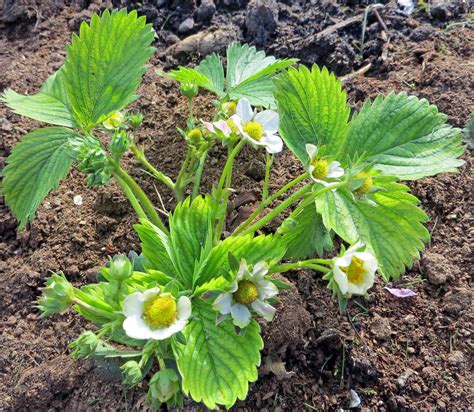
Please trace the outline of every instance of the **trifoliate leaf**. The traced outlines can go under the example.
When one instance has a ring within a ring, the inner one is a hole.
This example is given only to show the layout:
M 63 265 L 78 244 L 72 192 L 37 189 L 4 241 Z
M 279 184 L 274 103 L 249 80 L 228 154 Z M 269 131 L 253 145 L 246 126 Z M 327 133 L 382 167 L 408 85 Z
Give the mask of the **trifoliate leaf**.
M 225 94 L 223 89 L 219 89 L 214 86 L 213 82 L 207 75 L 208 73 L 204 74 L 195 69 L 183 67 L 179 67 L 177 70 L 173 70 L 169 73 L 165 73 L 161 71 L 157 71 L 157 73 L 163 76 L 177 81 L 183 84 L 192 84 L 210 91 L 216 94 L 222 98 Z
M 197 66 L 195 70 L 199 73 L 205 76 L 209 79 L 213 89 L 217 92 L 224 90 L 224 84 L 225 86 L 224 77 L 224 68 L 219 56 L 217 54 L 213 53 L 205 59 Z
M 417 179 L 443 172 L 451 172 L 464 163 L 457 158 L 465 151 L 460 143 L 462 138 L 459 129 L 453 128 L 445 124 L 447 116 L 438 112 L 436 106 L 430 105 L 426 99 L 419 99 L 413 96 L 408 96 L 404 93 L 396 94 L 392 93 L 385 97 L 381 96 L 377 97 L 373 103 L 366 102 L 359 113 L 351 120 L 349 133 L 341 152 L 340 160 L 348 162 L 357 159 L 362 159 L 375 163 L 377 169 L 387 175 L 392 175 L 404 179 Z
M 428 220 L 427 215 L 416 206 L 418 199 L 408 193 L 408 186 L 396 183 L 396 178 L 380 176 L 374 179 L 374 185 L 382 189 L 368 194 L 366 198 L 358 198 L 345 189 L 341 189 L 324 193 L 316 199 L 317 209 L 322 215 L 325 226 L 333 230 L 344 240 L 350 244 L 354 244 L 360 240 L 366 245 L 367 249 L 375 255 L 379 264 L 379 272 L 385 279 L 396 278 L 405 271 L 405 267 L 411 267 L 414 260 L 419 258 L 419 253 L 424 247 L 424 242 L 429 241 L 429 233 L 422 223 Z
M 326 251 L 332 250 L 333 246 L 332 240 L 328 230 L 324 227 L 321 216 L 317 211 L 314 204 L 311 204 L 306 207 L 295 217 L 286 219 L 278 231 L 282 236 L 282 242 L 286 245 L 287 249 L 284 259 L 289 259 L 291 258 L 297 260 L 312 257 L 316 254 L 320 256 Z
M 292 68 L 279 76 L 275 81 L 275 96 L 277 101 L 280 117 L 280 130 L 281 136 L 292 152 L 305 164 L 309 161 L 305 146 L 307 144 L 312 144 L 320 147 L 325 146 L 326 155 L 335 155 L 346 136 L 348 128 L 347 124 L 350 112 L 346 99 L 346 93 L 342 90 L 340 82 L 325 68 L 321 69 L 314 64 L 311 71 L 302 65 L 297 69 Z
M 5 103 L 13 112 L 40 121 L 55 125 L 70 127 L 76 127 L 76 123 L 71 109 L 64 85 L 63 70 L 61 69 L 47 79 L 37 94 L 29 96 L 19 94 L 8 88 L 0 98 L 0 101 Z
M 187 344 L 183 345 L 174 340 L 173 347 L 179 371 L 182 377 L 182 387 L 184 392 L 190 395 L 197 402 L 203 402 L 208 408 L 213 409 L 219 404 L 229 408 L 239 399 L 243 400 L 246 396 L 248 391 L 248 383 L 256 381 L 258 375 L 257 368 L 260 364 L 260 351 L 263 347 L 259 325 L 253 320 L 245 330 L 245 334 L 237 334 L 231 320 L 224 321 L 216 325 L 216 314 L 209 303 L 195 299 L 193 303 L 193 318 L 183 331 Z
M 102 121 L 111 113 L 121 109 L 137 98 L 135 93 L 146 70 L 145 64 L 154 51 L 150 46 L 154 38 L 154 33 L 151 25 L 146 23 L 146 17 L 137 17 L 136 11 L 127 13 L 126 9 L 111 12 L 105 10 L 101 17 L 94 13 L 89 26 L 85 21 L 81 24 L 79 36 L 73 35 L 72 42 L 67 51 L 67 55 L 64 66 L 64 79 L 68 96 L 77 122 L 83 130 L 89 130 Z
M 77 137 L 74 131 L 61 127 L 50 127 L 38 129 L 27 134 L 15 148 L 7 159 L 7 165 L 3 171 L 3 193 L 5 197 L 5 201 L 17 218 L 20 230 L 24 228 L 27 222 L 33 218 L 38 207 L 41 202 L 51 190 L 56 190 L 60 180 L 65 178 L 74 160 L 71 152 L 70 141 Z

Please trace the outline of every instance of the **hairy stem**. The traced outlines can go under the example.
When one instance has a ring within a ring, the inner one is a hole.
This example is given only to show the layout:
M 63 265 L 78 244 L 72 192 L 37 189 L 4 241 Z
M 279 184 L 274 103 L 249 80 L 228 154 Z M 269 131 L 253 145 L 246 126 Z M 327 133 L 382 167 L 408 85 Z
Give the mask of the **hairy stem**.
M 94 313 L 99 316 L 105 317 L 105 318 L 113 320 L 117 319 L 118 315 L 114 313 L 103 310 L 95 307 L 83 301 L 78 298 L 74 298 L 73 300 L 72 298 L 72 303 L 81 307 L 89 311 Z
M 192 195 L 192 199 L 196 198 L 198 196 L 200 188 L 201 180 L 202 175 L 207 156 L 207 150 L 206 150 L 201 157 L 199 161 L 199 165 L 196 172 L 195 178 Z
M 267 197 L 268 199 L 268 189 L 270 173 L 271 167 L 273 163 L 274 158 L 271 154 L 266 151 L 265 154 L 266 166 L 265 171 L 265 175 L 262 192 L 262 202 L 266 200 Z
M 132 206 L 139 219 L 147 219 L 147 216 L 136 197 L 135 196 L 129 187 L 120 177 L 116 176 L 115 177 L 125 194 Z
M 331 269 L 313 262 L 317 260 L 322 264 L 331 265 L 331 259 L 313 259 L 311 260 L 301 261 L 290 263 L 274 266 L 269 269 L 269 273 L 280 273 L 292 270 L 299 269 L 308 268 L 319 271 L 325 273 L 329 272 Z
M 132 177 L 123 169 L 117 164 L 112 174 L 116 177 L 118 176 L 129 188 L 133 194 L 138 200 L 151 223 L 152 223 L 158 227 L 167 234 L 167 230 L 154 207 L 148 197 L 138 185 Z
M 179 201 L 183 200 L 184 194 L 184 188 L 183 181 L 186 176 L 187 178 L 186 174 L 189 163 L 191 159 L 192 151 L 191 147 L 189 145 L 186 155 L 185 159 L 178 174 L 178 176 L 176 180 L 174 191 L 176 199 Z
M 233 235 L 237 235 L 241 233 L 246 227 L 250 225 L 259 214 L 269 205 L 275 200 L 294 186 L 302 181 L 307 177 L 307 173 L 304 173 L 288 183 L 277 192 L 273 195 L 264 200 L 257 208 L 249 217 L 246 221 L 241 224 L 233 233 Z
M 139 150 L 137 146 L 133 142 L 130 146 L 131 151 L 132 151 L 140 163 L 144 166 L 150 171 L 152 175 L 163 183 L 172 190 L 174 191 L 175 185 L 171 178 L 159 171 L 152 165 L 149 162 L 144 155 L 143 151 Z

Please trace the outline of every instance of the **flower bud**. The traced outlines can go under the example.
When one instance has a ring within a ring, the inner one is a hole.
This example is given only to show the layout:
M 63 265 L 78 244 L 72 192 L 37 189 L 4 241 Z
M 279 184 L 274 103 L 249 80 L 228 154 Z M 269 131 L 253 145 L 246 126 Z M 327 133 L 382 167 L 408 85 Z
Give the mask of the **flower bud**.
M 141 125 L 143 121 L 144 117 L 145 116 L 141 113 L 136 113 L 132 115 L 129 118 L 130 125 L 132 129 L 138 129 Z
M 236 110 L 237 106 L 236 102 L 232 101 L 228 102 L 227 102 L 222 105 L 222 108 L 225 114 L 230 117 L 231 116 L 235 114 L 236 114 Z
M 109 144 L 109 148 L 112 153 L 118 158 L 128 149 L 129 144 L 127 135 L 125 131 L 116 131 Z
M 149 390 L 147 396 L 148 401 L 155 405 L 159 402 L 160 403 L 164 403 L 172 399 L 180 390 L 179 379 L 177 373 L 172 369 L 163 369 L 154 374 L 149 383 Z
M 124 115 L 118 111 L 113 113 L 103 122 L 103 126 L 107 129 L 112 130 L 120 127 L 124 120 Z
M 74 296 L 75 298 L 74 288 L 71 283 L 69 283 L 63 274 L 60 275 L 52 273 L 54 274 L 48 278 L 46 282 L 46 287 L 42 288 L 42 297 L 39 299 L 38 304 L 39 309 L 43 312 L 41 316 L 45 317 L 55 313 L 60 313 L 66 310 L 73 302 Z
M 131 261 L 124 255 L 119 254 L 119 255 L 114 256 L 112 260 L 111 258 L 109 272 L 112 278 L 119 281 L 123 281 L 132 275 L 133 271 L 133 265 Z
M 142 372 L 140 367 L 138 363 L 133 360 L 128 361 L 120 367 L 123 377 L 123 383 L 127 385 L 131 385 L 132 386 L 138 384 L 143 378 Z
M 189 99 L 193 98 L 194 97 L 198 94 L 198 86 L 194 84 L 190 83 L 182 83 L 180 87 L 182 94 L 188 98 Z
M 200 129 L 196 128 L 195 128 L 188 132 L 187 137 L 190 143 L 197 144 L 201 142 L 203 138 L 203 135 Z
M 85 331 L 77 338 L 69 344 L 69 348 L 73 349 L 71 356 L 75 359 L 86 358 L 95 353 L 96 350 L 101 342 L 101 341 L 93 332 L 89 331 Z

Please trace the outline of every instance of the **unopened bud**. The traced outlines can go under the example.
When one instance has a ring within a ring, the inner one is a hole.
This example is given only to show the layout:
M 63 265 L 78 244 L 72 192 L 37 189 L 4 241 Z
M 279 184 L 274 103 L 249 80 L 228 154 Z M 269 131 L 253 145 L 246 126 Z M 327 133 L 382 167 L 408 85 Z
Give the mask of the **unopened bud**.
M 60 313 L 68 309 L 73 302 L 74 296 L 75 298 L 74 288 L 70 282 L 68 282 L 64 275 L 53 274 L 46 280 L 46 286 L 42 290 L 42 297 L 39 299 L 38 304 L 39 309 L 43 312 L 41 316 L 45 317 L 55 313 Z
M 119 254 L 113 257 L 110 262 L 110 267 L 109 272 L 112 278 L 116 280 L 122 281 L 126 279 L 132 275 L 133 271 L 133 265 L 131 261 L 124 255 Z
M 131 385 L 132 386 L 138 384 L 143 378 L 142 372 L 140 367 L 138 363 L 134 360 L 130 360 L 121 366 L 121 370 L 123 375 L 123 383 L 127 385 Z
M 180 87 L 182 94 L 188 98 L 189 99 L 190 99 L 194 97 L 198 94 L 198 86 L 194 84 L 190 83 L 182 83 Z

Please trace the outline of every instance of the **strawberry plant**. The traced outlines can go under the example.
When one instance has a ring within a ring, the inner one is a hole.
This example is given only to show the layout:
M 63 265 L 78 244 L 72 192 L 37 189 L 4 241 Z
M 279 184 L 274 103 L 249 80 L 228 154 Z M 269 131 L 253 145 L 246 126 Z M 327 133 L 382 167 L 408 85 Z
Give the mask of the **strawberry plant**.
M 98 282 L 76 288 L 60 273 L 49 276 L 37 306 L 45 317 L 72 308 L 94 325 L 94 331 L 86 331 L 70 344 L 74 358 L 115 358 L 120 362 L 124 385 L 133 385 L 148 380 L 148 400 L 156 409 L 163 403 L 182 406 L 186 395 L 212 409 L 219 405 L 229 408 L 248 394 L 249 382 L 257 381 L 262 345 L 259 322 L 274 320 L 279 291 L 289 286 L 271 275 L 305 267 L 321 273 L 343 310 L 351 295 L 365 295 L 374 283 L 377 271 L 384 280 L 397 279 L 418 257 L 430 235 L 423 224 L 428 218 L 403 182 L 455 170 L 463 163 L 458 158 L 463 152 L 460 131 L 446 124 L 446 117 L 424 99 L 393 93 L 365 103 L 359 112 L 352 115 L 339 80 L 324 68 L 297 66 L 294 59 L 277 60 L 247 45 L 232 44 L 227 48 L 226 65 L 218 54 L 210 55 L 194 68 L 181 67 L 163 75 L 178 82 L 189 109 L 186 125 L 176 125 L 188 149 L 176 178 L 167 176 L 148 160 L 143 149 L 137 146 L 134 136 L 145 115 L 129 111 L 152 51 L 153 28 L 134 12 L 122 10 L 93 16 L 90 24 L 83 23 L 68 48 L 64 65 L 48 79 L 37 94 L 27 97 L 7 89 L 0 100 L 16 113 L 51 125 L 28 133 L 9 155 L 3 174 L 3 193 L 22 230 L 33 217 L 40 203 L 74 167 L 83 172 L 89 186 L 105 185 L 113 178 L 119 183 L 140 220 L 134 227 L 141 241 L 141 254 L 114 255 L 98 275 Z M 224 236 L 235 160 L 245 145 L 265 152 L 266 167 L 261 200 L 253 213 L 233 231 Z M 147 195 L 122 166 L 122 156 L 131 151 L 147 172 L 172 191 L 179 203 L 164 223 Z M 304 172 L 271 194 L 268 187 L 274 157 L 287 147 L 303 165 Z M 201 178 L 210 147 L 221 144 L 228 155 L 220 176 L 211 193 L 201 194 Z M 193 110 L 194 98 L 202 88 L 214 95 L 214 110 L 206 120 L 196 119 Z M 286 217 L 274 234 L 263 229 L 284 212 Z

